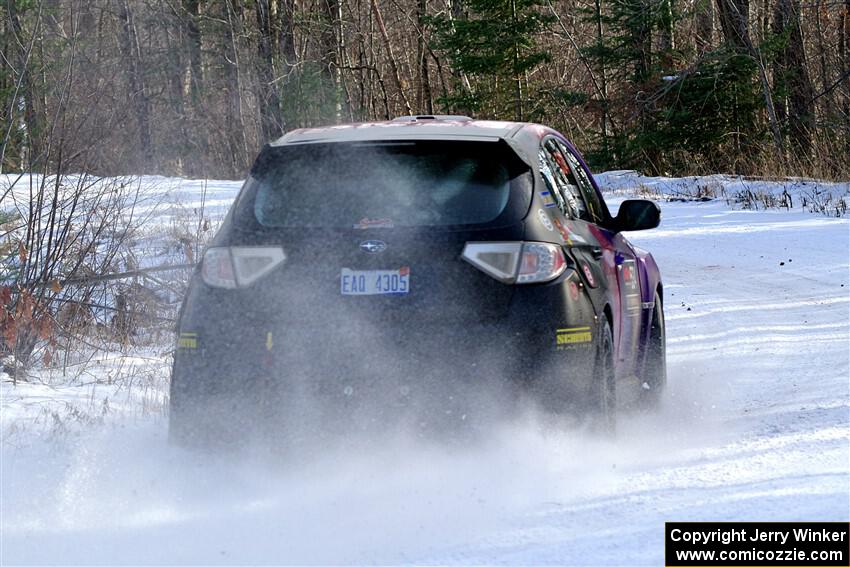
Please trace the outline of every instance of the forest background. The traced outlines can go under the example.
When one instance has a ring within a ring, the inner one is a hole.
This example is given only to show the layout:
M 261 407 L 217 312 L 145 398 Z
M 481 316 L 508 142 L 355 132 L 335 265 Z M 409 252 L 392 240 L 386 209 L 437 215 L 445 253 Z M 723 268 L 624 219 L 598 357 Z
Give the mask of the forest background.
M 595 169 L 634 168 L 650 174 L 681 175 L 723 172 L 749 175 L 847 178 L 850 165 L 850 0 L 3 0 L 0 22 L 0 167 L 3 173 L 163 174 L 196 178 L 242 178 L 261 145 L 291 129 L 326 124 L 387 119 L 406 114 L 464 114 L 479 118 L 544 122 L 562 131 L 581 148 Z

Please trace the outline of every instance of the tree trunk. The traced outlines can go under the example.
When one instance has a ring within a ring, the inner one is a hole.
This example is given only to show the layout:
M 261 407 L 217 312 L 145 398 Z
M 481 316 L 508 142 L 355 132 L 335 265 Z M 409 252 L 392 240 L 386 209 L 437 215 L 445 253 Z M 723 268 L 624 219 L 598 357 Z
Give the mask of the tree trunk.
M 248 167 L 249 158 L 245 132 L 245 125 L 242 101 L 242 85 L 238 44 L 236 39 L 242 14 L 235 11 L 232 0 L 226 0 L 225 11 L 225 17 L 227 24 L 224 29 L 224 42 L 223 49 L 228 55 L 224 67 L 228 109 L 227 114 L 227 133 L 232 161 L 232 174 L 238 174 Z
M 153 161 L 153 154 L 151 138 L 151 126 L 150 122 L 151 108 L 150 101 L 147 95 L 145 85 L 145 76 L 141 54 L 134 17 L 129 5 L 129 0 L 118 0 L 118 12 L 122 27 L 119 37 L 120 50 L 127 64 L 128 98 L 136 116 L 141 154 L 141 163 L 143 170 L 149 168 Z
M 786 55 L 787 45 L 776 57 L 773 62 L 773 98 L 776 118 L 778 123 L 782 129 L 782 134 L 783 145 L 785 144 L 787 136 L 788 112 L 788 99 L 787 68 L 788 63 Z M 774 13 L 773 32 L 778 35 L 782 35 L 784 28 L 784 24 L 782 21 L 782 11 L 779 4 L 785 0 L 778 0 Z
M 839 38 L 839 49 L 841 66 L 844 71 L 850 70 L 850 0 L 845 0 L 841 18 L 841 26 Z M 843 102 L 843 114 L 845 121 L 845 150 L 850 156 L 850 75 L 848 75 L 843 82 L 845 83 Z
M 16 97 L 15 93 L 17 84 L 15 73 L 4 65 L 0 70 L 0 94 L 4 95 L 0 102 L 1 106 L 0 111 L 0 160 L 0 175 L 8 170 L 7 159 L 12 170 L 17 169 L 22 166 L 18 152 L 20 148 L 13 138 L 13 132 L 15 121 Z M 10 18 L 0 16 L 0 53 L 13 53 Z
M 276 20 L 275 25 L 278 36 L 278 48 L 282 64 L 284 75 L 287 76 L 296 66 L 297 58 L 295 45 L 294 22 L 294 13 L 295 7 L 294 0 L 278 0 L 275 18 Z
M 726 43 L 737 52 L 747 54 L 751 54 L 751 44 L 748 27 L 749 11 L 749 0 L 717 0 L 718 15 L 721 25 L 721 29 Z
M 174 126 L 177 131 L 176 147 L 174 153 L 174 168 L 176 173 L 181 176 L 186 174 L 187 163 L 191 156 L 191 145 L 187 129 L 187 123 L 185 119 L 185 110 L 182 72 L 184 68 L 181 55 L 180 31 L 167 22 L 163 27 L 161 33 L 165 34 L 168 46 L 168 71 L 169 101 L 173 112 Z M 177 37 L 175 41 L 172 31 L 176 31 Z
M 199 25 L 200 13 L 200 0 L 183 0 L 183 8 L 186 13 L 185 25 L 186 39 L 186 47 L 189 53 L 189 88 L 191 95 L 193 105 L 197 106 L 203 93 L 204 79 L 204 73 L 201 47 L 202 45 L 201 33 Z
M 277 34 L 278 64 L 278 70 L 280 74 L 279 89 L 285 99 L 298 100 L 292 91 L 292 85 L 296 85 L 297 59 L 294 28 L 294 15 L 295 7 L 294 0 L 278 0 L 274 26 Z M 300 109 L 284 104 L 284 123 L 288 128 L 297 127 L 301 124 L 300 115 Z
M 663 0 L 661 5 L 660 32 L 660 47 L 662 52 L 664 52 L 665 64 L 665 70 L 671 70 L 672 62 L 670 59 L 670 54 L 675 47 L 674 24 L 674 13 L 673 0 Z
M 599 70 L 602 110 L 601 124 L 602 134 L 603 151 L 606 161 L 615 159 L 611 152 L 609 141 L 609 125 L 610 121 L 609 116 L 610 109 L 608 89 L 607 71 L 603 48 L 604 46 L 604 40 L 602 24 L 602 19 L 601 0 L 594 0 L 594 17 L 596 37 L 596 46 L 600 53 L 599 60 Z M 577 45 L 575 50 L 579 52 Z
M 712 49 L 714 37 L 714 5 L 712 0 L 700 0 L 696 8 L 695 42 L 697 53 L 701 56 Z
M 638 4 L 642 7 L 641 14 L 637 19 L 636 25 L 634 26 L 632 39 L 634 43 L 633 47 L 637 55 L 635 62 L 634 75 L 633 81 L 641 89 L 650 78 L 652 66 L 652 29 L 651 20 L 649 15 L 652 9 L 652 0 L 639 0 Z
M 17 0 L 8 0 L 8 16 L 17 47 L 15 61 L 15 72 L 18 76 L 18 83 L 14 91 L 17 96 L 13 103 L 13 107 L 23 106 L 23 112 L 21 150 L 20 164 L 22 169 L 34 170 L 34 164 L 42 158 L 41 138 L 44 126 L 41 113 L 37 107 L 38 95 L 32 71 L 31 57 L 35 42 L 42 21 L 41 14 L 41 4 L 37 5 L 38 14 L 35 27 L 29 40 L 24 37 L 20 16 L 17 10 Z M 15 113 L 14 107 L 10 111 L 10 119 Z
M 210 159 L 209 152 L 210 142 L 208 125 L 206 121 L 204 98 L 206 80 L 202 54 L 202 32 L 200 27 L 201 11 L 200 0 L 181 0 L 183 10 L 181 16 L 183 31 L 183 48 L 188 55 L 184 60 L 184 67 L 182 71 L 182 85 L 184 96 L 188 101 L 189 111 L 189 120 L 192 143 L 195 155 L 186 165 L 186 174 L 193 177 L 204 176 L 206 172 L 206 161 Z
M 774 78 L 774 85 L 780 96 L 787 97 L 789 132 L 793 148 L 800 158 L 806 159 L 810 156 L 812 145 L 812 132 L 815 122 L 811 102 L 814 96 L 814 89 L 807 69 L 805 52 L 800 22 L 800 7 L 799 0 L 778 0 L 774 11 L 774 32 L 784 41 L 784 45 L 777 57 L 776 72 Z
M 451 15 L 452 19 L 456 20 L 464 17 L 463 6 L 463 0 L 450 0 L 450 7 Z
M 766 69 L 760 53 L 752 43 L 749 33 L 749 0 L 717 0 L 718 14 L 725 43 L 731 49 L 737 53 L 752 58 L 758 66 L 759 78 L 774 142 L 775 149 L 779 156 L 784 156 L 784 145 Z
M 285 127 L 280 112 L 280 98 L 274 78 L 273 51 L 273 30 L 271 26 L 271 3 L 275 0 L 257 0 L 256 9 L 258 32 L 257 52 L 258 58 L 257 64 L 258 68 L 260 125 L 263 143 L 279 137 Z
M 335 122 L 341 121 L 342 114 L 341 97 L 340 55 L 338 38 L 339 32 L 338 27 L 341 21 L 340 6 L 339 0 L 320 0 L 323 11 L 323 27 L 320 36 L 322 70 L 329 88 L 330 98 L 329 103 L 334 109 Z
M 409 115 L 413 113 L 402 82 L 396 60 L 393 53 L 391 42 L 386 29 L 382 15 L 376 0 L 371 0 L 371 6 L 375 17 L 375 21 L 385 45 L 392 75 L 404 107 L 404 111 Z
M 514 41 L 513 50 L 513 62 L 515 75 L 512 78 L 514 89 L 514 119 L 519 122 L 523 121 L 524 110 L 523 106 L 522 77 L 518 74 L 516 70 L 519 66 L 520 48 L 518 41 Z M 511 15 L 514 27 L 518 27 L 516 4 L 516 0 L 511 0 Z
M 426 0 L 417 0 L 417 25 L 418 29 L 417 48 L 417 59 L 419 74 L 419 82 L 417 96 L 417 111 L 423 111 L 427 114 L 433 114 L 433 100 L 429 74 L 428 55 L 428 47 L 426 37 L 426 25 L 425 20 L 427 16 L 427 5 Z

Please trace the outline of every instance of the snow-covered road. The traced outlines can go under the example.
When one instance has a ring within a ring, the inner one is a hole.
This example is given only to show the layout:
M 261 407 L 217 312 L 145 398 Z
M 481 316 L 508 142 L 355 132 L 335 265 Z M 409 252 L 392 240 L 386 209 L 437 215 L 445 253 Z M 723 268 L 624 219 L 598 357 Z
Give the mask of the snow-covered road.
M 669 343 L 670 385 L 660 413 L 651 416 L 623 415 L 616 440 L 605 441 L 549 428 L 531 417 L 493 429 L 491 437 L 477 445 L 451 448 L 400 438 L 366 448 L 355 444 L 332 448 L 307 464 L 192 454 L 168 446 L 162 418 L 93 428 L 80 435 L 2 447 L 2 514 L 0 563 L 467 563 L 663 565 L 663 522 L 677 520 L 850 520 L 850 222 L 807 213 L 735 211 L 718 202 L 665 204 L 662 228 L 629 237 L 655 255 L 664 275 Z

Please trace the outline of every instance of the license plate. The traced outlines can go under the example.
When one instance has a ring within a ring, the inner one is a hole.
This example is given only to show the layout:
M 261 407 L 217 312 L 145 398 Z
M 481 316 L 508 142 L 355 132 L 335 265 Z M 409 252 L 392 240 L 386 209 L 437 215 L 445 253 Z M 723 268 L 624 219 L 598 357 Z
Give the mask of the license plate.
M 342 295 L 369 295 L 392 294 L 399 295 L 408 293 L 410 288 L 410 267 L 403 267 L 395 270 L 354 270 L 342 267 L 340 289 Z

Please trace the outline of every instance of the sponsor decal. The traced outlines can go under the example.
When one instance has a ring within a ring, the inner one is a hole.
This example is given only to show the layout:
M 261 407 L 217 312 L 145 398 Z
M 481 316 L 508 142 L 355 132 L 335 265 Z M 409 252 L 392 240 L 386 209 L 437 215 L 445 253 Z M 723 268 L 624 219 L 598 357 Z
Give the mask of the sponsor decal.
M 392 219 L 383 218 L 381 219 L 374 219 L 364 218 L 352 227 L 355 229 L 388 228 L 393 228 L 394 226 Z
M 566 234 L 565 239 L 569 245 L 573 246 L 575 242 L 582 244 L 587 244 L 587 241 L 583 237 L 571 230 L 567 227 L 563 227 L 563 232 Z
M 382 252 L 387 249 L 387 245 L 385 242 L 378 240 L 368 240 L 360 243 L 359 246 L 360 248 L 368 253 L 372 254 L 376 254 Z
M 583 244 L 587 244 L 587 240 L 582 237 L 582 236 L 575 233 L 576 232 L 571 232 L 571 239 L 575 241 L 576 242 Z
M 550 192 L 551 191 L 544 191 L 539 193 L 542 198 L 544 206 L 548 208 L 554 207 L 556 204 Z
M 587 263 L 582 263 L 582 270 L 588 283 L 589 287 L 596 288 L 596 283 L 592 271 Z
M 549 231 L 554 231 L 554 227 L 549 217 L 546 212 L 542 209 L 538 209 L 538 217 L 541 223 Z
M 178 339 L 177 344 L 177 349 L 188 349 L 192 350 L 197 349 L 198 344 L 197 333 L 181 332 Z
M 569 347 L 573 345 L 586 344 L 592 342 L 592 333 L 589 326 L 579 327 L 557 329 L 556 334 L 556 346 L 560 349 L 563 347 Z
M 579 296 L 579 292 L 577 284 L 573 281 L 569 281 L 568 285 L 570 297 L 574 301 L 578 300 Z
M 642 306 L 639 291 L 636 266 L 636 262 L 632 259 L 628 259 L 623 261 L 619 268 L 622 275 L 623 285 L 625 292 L 625 301 L 627 313 L 632 316 L 639 315 Z
M 621 270 L 625 287 L 631 291 L 637 291 L 637 282 L 635 260 L 624 260 L 620 266 L 620 270 Z
M 558 231 L 563 241 L 572 247 L 573 243 L 571 239 L 569 231 L 565 228 L 562 222 L 556 217 L 552 219 L 554 224 Z

